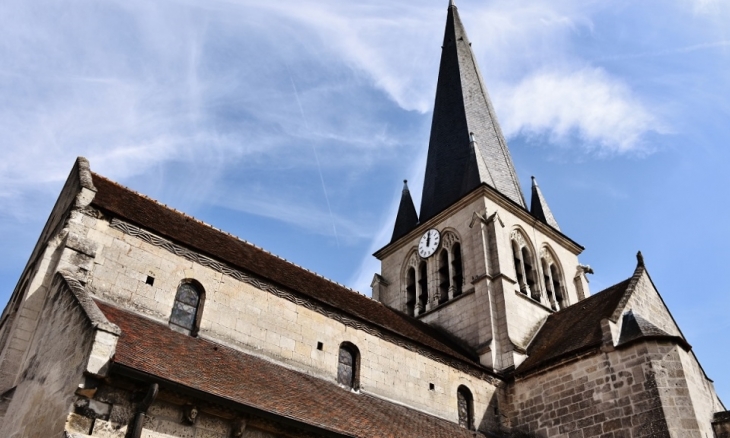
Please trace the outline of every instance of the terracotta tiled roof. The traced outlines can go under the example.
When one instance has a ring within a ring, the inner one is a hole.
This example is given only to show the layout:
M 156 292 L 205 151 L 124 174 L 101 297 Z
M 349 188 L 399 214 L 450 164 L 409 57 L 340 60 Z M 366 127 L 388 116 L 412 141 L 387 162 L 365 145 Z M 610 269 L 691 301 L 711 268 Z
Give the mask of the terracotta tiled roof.
M 516 370 L 516 374 L 523 374 L 536 369 L 565 357 L 583 352 L 601 345 L 602 341 L 601 320 L 610 317 L 626 292 L 633 277 L 593 295 L 588 298 L 549 316 L 527 350 L 528 357 Z
M 267 361 L 209 341 L 180 334 L 157 322 L 101 302 L 96 303 L 110 321 L 118 325 L 122 332 L 117 344 L 114 363 L 180 385 L 249 407 L 332 432 L 355 437 L 423 437 L 446 438 L 484 436 L 461 428 L 457 424 L 364 394 L 353 393 L 330 382 L 288 369 Z
M 402 338 L 426 347 L 431 350 L 480 368 L 476 354 L 459 345 L 439 331 L 420 321 L 386 307 L 380 303 L 297 266 L 272 254 L 174 210 L 96 174 L 92 174 L 94 186 L 98 189 L 91 205 L 104 211 L 215 259 L 274 283 L 307 298 L 339 310 L 364 322 L 384 329 Z

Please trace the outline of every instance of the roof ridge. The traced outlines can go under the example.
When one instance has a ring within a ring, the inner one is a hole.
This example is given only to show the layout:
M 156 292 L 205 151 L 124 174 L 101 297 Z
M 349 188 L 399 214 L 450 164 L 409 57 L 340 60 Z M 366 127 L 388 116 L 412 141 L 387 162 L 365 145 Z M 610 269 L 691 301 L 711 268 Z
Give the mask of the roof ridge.
M 348 291 L 372 300 L 373 299 L 363 293 L 343 284 L 326 277 L 308 268 L 302 266 L 265 249 L 249 241 L 194 217 L 184 212 L 159 201 L 149 196 L 128 187 L 97 173 L 92 171 L 93 175 L 102 179 L 112 184 L 131 192 L 135 195 L 145 199 L 184 217 L 237 240 L 240 242 L 251 246 L 298 268 L 316 276 L 324 280 L 339 286 Z

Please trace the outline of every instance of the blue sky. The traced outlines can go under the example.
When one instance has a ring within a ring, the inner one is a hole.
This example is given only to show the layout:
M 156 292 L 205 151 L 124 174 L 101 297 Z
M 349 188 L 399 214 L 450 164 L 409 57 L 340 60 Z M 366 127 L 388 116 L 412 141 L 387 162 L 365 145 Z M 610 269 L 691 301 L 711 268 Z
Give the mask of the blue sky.
M 389 240 L 403 178 L 409 179 L 415 202 L 419 202 L 447 1 L 364 0 L 355 3 L 327 0 L 90 1 L 7 0 L 0 10 L 0 241 L 0 301 L 7 300 L 76 156 L 89 157 L 93 170 L 335 280 L 367 293 L 378 264 L 370 254 Z M 730 159 L 730 2 L 722 0 L 602 1 L 570 0 L 498 1 L 461 0 L 457 2 L 527 194 L 531 175 L 535 175 L 563 231 L 587 248 L 580 260 L 596 269 L 590 284 L 594 293 L 632 275 L 636 250 L 643 250 L 649 272 L 720 394 L 730 402 L 730 380 L 724 374 L 730 351 L 730 288 L 724 280 L 730 260 L 730 235 L 726 172 Z

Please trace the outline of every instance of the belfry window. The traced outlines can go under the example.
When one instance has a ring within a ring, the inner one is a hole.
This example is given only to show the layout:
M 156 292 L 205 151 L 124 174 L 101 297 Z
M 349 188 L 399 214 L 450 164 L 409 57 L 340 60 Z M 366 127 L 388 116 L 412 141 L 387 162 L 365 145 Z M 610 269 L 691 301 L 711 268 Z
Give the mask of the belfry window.
M 541 252 L 541 259 L 545 289 L 552 309 L 555 310 L 559 310 L 564 308 L 568 305 L 565 301 L 565 290 L 562 279 L 562 275 L 555 259 L 552 255 L 550 251 L 545 248 Z
M 358 389 L 359 385 L 359 381 L 358 377 L 359 371 L 359 363 L 360 359 L 359 355 L 359 351 L 356 346 L 348 342 L 346 342 L 340 345 L 338 360 L 337 381 L 339 384 L 352 389 Z
M 438 271 L 439 287 L 439 292 L 438 303 L 441 304 L 449 300 L 449 291 L 451 283 L 449 264 L 449 255 L 447 249 L 444 248 L 440 251 L 438 259 L 439 267 Z
M 428 286 L 427 269 L 427 265 L 425 261 L 421 261 L 419 265 L 418 290 L 418 314 L 425 312 L 427 306 L 428 300 Z
M 416 275 L 415 268 L 411 267 L 407 270 L 406 279 L 406 311 L 409 316 L 415 316 L 416 296 Z
M 516 274 L 516 279 L 521 292 L 539 302 L 540 300 L 540 292 L 537 286 L 537 271 L 533 259 L 532 252 L 528 246 L 527 242 L 520 232 L 516 230 L 511 233 L 511 239 L 513 252 L 513 256 Z
M 195 283 L 186 281 L 179 286 L 176 294 L 169 322 L 170 327 L 174 330 L 195 336 L 197 334 L 203 298 L 203 289 Z
M 452 255 L 452 259 L 451 263 L 452 267 L 452 284 L 454 288 L 453 295 L 454 297 L 458 296 L 462 293 L 463 273 L 463 266 L 462 261 L 460 244 L 458 242 L 453 244 L 451 253 Z
M 466 386 L 460 385 L 457 391 L 457 404 L 459 425 L 472 431 L 474 427 L 474 415 L 473 398 L 470 390 Z

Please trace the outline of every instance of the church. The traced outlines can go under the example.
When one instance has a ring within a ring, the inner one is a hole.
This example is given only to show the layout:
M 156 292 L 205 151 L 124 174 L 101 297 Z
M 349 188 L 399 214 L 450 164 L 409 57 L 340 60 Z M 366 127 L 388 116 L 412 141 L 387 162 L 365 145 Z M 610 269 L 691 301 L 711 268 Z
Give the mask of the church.
M 372 299 L 99 175 L 85 158 L 77 158 L 0 321 L 0 437 L 208 438 L 339 437 L 563 437 L 567 438 L 730 437 L 730 417 L 651 278 L 641 253 L 624 281 L 592 294 L 586 276 L 593 271 L 578 260 L 583 247 L 562 231 L 534 177 L 528 204 L 454 0 L 448 6 L 420 209 L 415 206 L 405 182 L 391 240 L 373 255 L 382 263 L 372 282 Z

